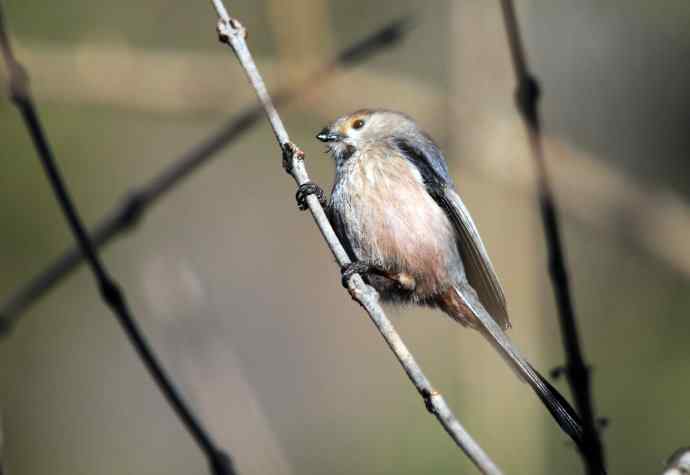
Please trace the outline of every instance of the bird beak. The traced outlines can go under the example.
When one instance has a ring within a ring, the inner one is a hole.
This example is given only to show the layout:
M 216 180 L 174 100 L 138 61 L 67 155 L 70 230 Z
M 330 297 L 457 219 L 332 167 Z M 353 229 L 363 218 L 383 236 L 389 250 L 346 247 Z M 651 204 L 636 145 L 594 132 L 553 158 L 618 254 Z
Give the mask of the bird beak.
M 316 136 L 317 139 L 323 142 L 336 142 L 341 140 L 344 138 L 342 134 L 335 132 L 331 131 L 328 127 L 324 127 Z

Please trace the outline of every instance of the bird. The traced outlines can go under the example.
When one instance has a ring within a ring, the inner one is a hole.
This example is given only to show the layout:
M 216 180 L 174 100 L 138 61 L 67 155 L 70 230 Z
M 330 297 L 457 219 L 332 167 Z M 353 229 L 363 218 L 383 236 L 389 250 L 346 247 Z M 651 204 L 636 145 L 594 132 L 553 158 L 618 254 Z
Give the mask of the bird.
M 583 450 L 583 428 L 578 415 L 568 402 L 521 354 L 505 333 L 511 326 L 503 289 L 472 217 L 457 192 L 441 150 L 427 133 L 423 132 L 411 117 L 403 113 L 385 109 L 361 109 L 338 118 L 319 132 L 316 138 L 326 144 L 328 152 L 335 162 L 335 176 L 329 200 L 325 201 L 323 191 L 310 182 L 301 192 L 318 193 L 331 223 L 352 262 L 343 268 L 344 283 L 355 274 L 360 274 L 367 284 L 375 288 L 385 303 L 422 305 L 440 309 L 453 320 L 482 334 L 523 381 L 529 384 L 562 429 Z

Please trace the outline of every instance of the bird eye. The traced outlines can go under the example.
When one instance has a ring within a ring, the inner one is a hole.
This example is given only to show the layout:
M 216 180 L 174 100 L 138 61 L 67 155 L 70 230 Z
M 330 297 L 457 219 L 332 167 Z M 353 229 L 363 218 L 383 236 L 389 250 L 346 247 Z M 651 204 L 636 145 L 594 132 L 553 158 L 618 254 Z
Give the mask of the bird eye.
M 352 127 L 354 129 L 361 129 L 365 124 L 365 122 L 363 120 L 359 119 L 353 122 Z

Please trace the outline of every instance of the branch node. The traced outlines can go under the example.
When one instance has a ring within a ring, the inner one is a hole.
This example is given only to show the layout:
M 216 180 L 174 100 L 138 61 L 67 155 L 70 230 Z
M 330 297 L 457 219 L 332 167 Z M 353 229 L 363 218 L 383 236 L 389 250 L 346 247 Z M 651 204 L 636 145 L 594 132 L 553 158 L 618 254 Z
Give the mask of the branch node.
M 122 207 L 117 216 L 117 218 L 123 227 L 127 228 L 132 227 L 138 224 L 149 201 L 145 192 L 138 190 L 133 190 L 126 196 Z
M 363 290 L 357 286 L 349 286 L 349 281 L 348 284 L 343 283 L 343 284 L 353 300 L 359 304 L 366 310 L 366 306 L 363 303 L 365 296 Z
M 433 415 L 437 415 L 437 411 L 432 399 L 435 396 L 440 396 L 440 393 L 434 389 L 423 388 L 419 391 L 424 401 L 425 406 L 428 411 Z
M 220 450 L 215 450 L 210 460 L 211 470 L 212 475 L 231 475 L 236 473 L 231 457 L 226 453 Z
M 240 38 L 245 41 L 248 36 L 246 28 L 235 18 L 223 19 L 222 18 L 218 20 L 217 27 L 218 38 L 221 43 L 232 45 L 233 39 Z
M 361 279 L 363 277 L 355 272 L 347 282 L 343 284 L 353 300 L 359 304 L 365 311 L 369 311 L 368 305 L 378 305 L 380 298 L 378 292 L 362 280 L 363 285 L 359 285 L 351 279 L 358 275 Z
M 123 296 L 121 291 L 117 284 L 109 278 L 106 277 L 100 281 L 99 285 L 99 289 L 102 296 L 105 301 L 113 308 L 117 309 L 121 308 L 124 302 Z
M 541 95 L 541 89 L 538 82 L 534 76 L 528 73 L 522 78 L 521 77 L 516 93 L 516 101 L 520 112 L 528 122 L 532 128 L 536 128 L 538 125 L 538 102 Z
M 294 160 L 304 161 L 304 153 L 301 149 L 291 142 L 286 142 L 281 145 L 282 153 L 282 161 L 283 167 L 288 174 L 292 174 L 294 167 Z

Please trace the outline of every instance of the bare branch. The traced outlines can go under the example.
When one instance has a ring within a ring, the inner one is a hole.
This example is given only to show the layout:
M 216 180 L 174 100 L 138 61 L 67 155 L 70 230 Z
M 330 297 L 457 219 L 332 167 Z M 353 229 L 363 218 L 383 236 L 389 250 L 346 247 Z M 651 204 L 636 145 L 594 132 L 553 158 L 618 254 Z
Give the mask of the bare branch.
M 679 449 L 671 455 L 664 470 L 663 475 L 685 475 L 690 474 L 690 447 L 685 447 Z
M 99 248 L 107 244 L 115 238 L 131 230 L 140 222 L 146 211 L 168 192 L 206 163 L 225 146 L 233 142 L 260 120 L 263 114 L 263 107 L 259 104 L 248 107 L 235 116 L 222 128 L 185 153 L 147 183 L 130 191 L 94 228 L 90 235 L 94 245 Z M 404 18 L 392 22 L 344 50 L 334 59 L 313 73 L 296 87 L 284 90 L 275 96 L 275 104 L 283 104 L 302 96 L 316 86 L 335 76 L 341 66 L 351 66 L 398 42 L 406 31 L 409 20 Z M 83 262 L 83 255 L 79 246 L 74 246 L 66 251 L 43 271 L 13 293 L 0 306 L 0 336 L 10 332 L 23 312 L 43 296 Z
M 348 289 L 351 295 L 365 310 L 403 367 L 408 376 L 423 398 L 429 411 L 435 415 L 443 427 L 481 472 L 487 474 L 500 474 L 501 472 L 479 445 L 469 435 L 448 407 L 443 397 L 433 388 L 380 306 L 378 293 L 366 284 L 359 275 L 355 275 L 348 283 Z M 264 109 L 283 154 L 283 166 L 299 186 L 310 181 L 305 166 L 303 152 L 292 143 L 281 119 L 271 99 L 246 43 L 246 31 L 239 21 L 230 17 L 221 0 L 211 0 L 219 16 L 218 31 L 221 40 L 231 46 L 240 62 Z M 336 235 L 317 197 L 312 194 L 305 197 L 308 207 L 331 251 L 341 267 L 350 263 L 348 256 Z
M 230 457 L 218 448 L 196 417 L 187 406 L 160 364 L 139 328 L 131 313 L 124 295 L 116 281 L 109 275 L 82 223 L 75 206 L 64 183 L 29 91 L 27 75 L 12 53 L 9 38 L 4 27 L 3 11 L 0 4 L 0 44 L 10 77 L 10 88 L 12 100 L 19 110 L 25 123 L 49 181 L 72 232 L 91 269 L 104 302 L 112 311 L 149 372 L 171 406 L 205 455 L 213 473 L 217 475 L 231 475 L 235 474 Z
M 570 290 L 564 253 L 560 235 L 559 219 L 544 156 L 541 125 L 538 107 L 538 101 L 540 93 L 538 82 L 529 70 L 526 57 L 520 36 L 520 32 L 512 0 L 501 0 L 502 7 L 515 74 L 518 82 L 516 96 L 518 107 L 526 124 L 530 146 L 537 170 L 537 181 L 539 201 L 549 255 L 549 266 L 559 311 L 562 335 L 567 361 L 565 372 L 572 391 L 577 409 L 583 420 L 584 436 L 584 446 L 580 448 L 589 475 L 597 475 L 605 472 L 605 463 L 602 445 L 598 432 L 592 403 L 590 373 L 582 355 L 582 351 L 575 320 L 574 308 Z

